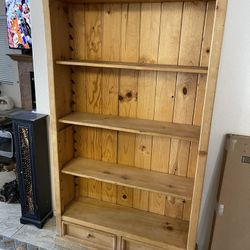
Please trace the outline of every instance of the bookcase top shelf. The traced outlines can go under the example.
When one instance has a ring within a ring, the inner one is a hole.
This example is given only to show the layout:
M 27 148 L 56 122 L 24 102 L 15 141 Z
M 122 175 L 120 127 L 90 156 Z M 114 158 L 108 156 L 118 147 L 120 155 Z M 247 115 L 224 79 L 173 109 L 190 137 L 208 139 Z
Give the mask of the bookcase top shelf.
M 189 2 L 192 0 L 59 0 L 59 1 L 67 3 L 101 3 L 142 3 L 140 2 L 149 3 L 168 2 Z M 195 0 L 198 2 L 209 2 L 214 1 L 216 0 Z
M 197 142 L 199 139 L 200 127 L 191 125 L 182 124 L 166 122 L 151 120 L 130 118 L 124 117 L 115 116 L 98 114 L 88 113 L 74 112 L 59 119 L 59 122 L 74 125 L 86 126 L 90 127 L 107 129 L 110 130 L 121 131 L 131 133 L 142 134 L 146 135 L 167 137 Z
M 193 179 L 185 177 L 167 174 L 124 165 L 104 162 L 79 157 L 74 159 L 65 165 L 61 173 L 102 181 L 104 181 L 108 183 L 121 185 L 134 188 L 137 188 L 148 191 L 157 192 L 174 197 L 183 199 L 187 200 L 191 200 L 193 189 Z
M 72 66 L 93 67 L 112 68 L 117 69 L 138 70 L 150 71 L 171 72 L 182 73 L 203 74 L 207 74 L 208 68 L 206 67 L 193 66 L 173 65 L 155 64 L 135 63 L 121 62 L 101 61 L 79 60 L 57 60 L 55 64 Z

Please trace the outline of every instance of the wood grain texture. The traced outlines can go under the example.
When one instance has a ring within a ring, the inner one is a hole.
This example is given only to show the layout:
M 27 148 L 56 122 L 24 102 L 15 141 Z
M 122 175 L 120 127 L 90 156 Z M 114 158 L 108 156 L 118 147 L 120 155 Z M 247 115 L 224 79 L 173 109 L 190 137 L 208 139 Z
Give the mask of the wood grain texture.
M 178 63 L 180 37 L 182 14 L 183 3 L 174 3 L 162 3 L 159 45 L 158 54 L 158 63 L 174 64 Z M 154 119 L 160 121 L 172 122 L 175 97 L 176 81 L 176 74 L 172 73 L 158 72 L 157 77 L 155 101 Z M 162 172 L 168 173 L 169 169 L 170 147 L 171 138 L 154 137 L 152 147 L 152 160 L 151 169 Z M 168 200 L 164 195 L 160 194 L 151 193 L 149 199 L 150 206 L 149 210 L 155 212 L 168 215 L 168 210 L 166 204 Z
M 61 171 L 64 165 L 68 162 L 73 159 L 74 155 L 73 134 L 73 130 L 72 126 L 71 126 L 61 130 L 58 134 L 59 158 L 59 162 L 60 170 Z M 62 176 L 61 174 L 61 188 L 60 192 L 61 192 L 62 208 L 63 212 L 66 205 L 75 198 L 75 185 L 74 178 L 73 176 L 69 177 L 69 176 L 63 174 Z
M 121 249 L 126 250 L 164 250 L 161 248 L 159 248 L 151 245 L 145 244 L 141 242 L 132 240 L 131 239 L 127 239 L 123 237 L 122 240 L 122 244 Z
M 64 231 L 64 235 L 66 239 L 67 238 L 72 241 L 76 240 L 79 241 L 84 244 L 84 248 L 87 247 L 91 249 L 110 250 L 115 250 L 116 243 L 116 239 L 115 235 L 92 229 L 93 228 L 84 227 L 77 225 L 63 222 Z M 73 248 L 69 246 L 71 250 L 72 249 L 79 249 L 77 248 Z M 68 247 L 67 245 L 64 246 Z
M 174 219 L 164 216 L 154 214 L 136 209 L 113 204 L 92 199 L 84 198 L 79 201 L 75 201 L 68 207 L 66 212 L 63 214 L 62 219 L 67 222 L 89 227 L 99 230 L 120 235 L 125 235 L 132 239 L 142 241 L 157 246 L 175 250 L 180 249 L 185 249 L 187 237 L 188 223 L 180 220 Z
M 137 119 L 129 118 L 107 115 L 102 115 L 90 113 L 75 112 L 59 119 L 59 122 L 74 125 L 87 126 L 95 128 L 104 128 L 110 130 L 114 130 L 126 132 L 146 135 L 150 135 L 166 137 L 179 138 L 190 141 L 197 141 L 199 136 L 199 127 L 195 126 L 182 124 L 157 121 L 148 120 L 144 119 Z
M 179 65 L 172 65 L 156 64 L 136 63 L 126 62 L 128 63 L 123 62 L 119 62 L 97 61 L 93 61 L 73 60 L 69 60 L 67 61 L 56 61 L 56 64 L 63 65 L 73 66 L 90 67 L 99 67 L 104 68 L 123 69 L 131 70 L 146 71 L 150 71 L 171 72 L 177 72 L 203 74 L 207 74 L 208 67 L 204 67 Z
M 106 60 L 120 60 L 120 53 L 119 53 L 121 41 L 120 42 L 121 32 L 120 30 L 121 26 L 121 4 L 105 4 L 103 7 L 103 30 L 102 57 Z M 114 69 L 104 69 L 102 74 L 102 114 L 113 115 L 118 115 L 118 104 L 119 74 L 118 70 Z M 117 162 L 117 132 L 109 130 L 102 130 L 102 160 L 109 162 Z M 117 186 L 105 183 L 102 183 L 102 200 L 111 202 L 116 203 Z
M 128 249 L 185 249 L 190 250 L 194 249 L 210 127 L 212 108 L 219 63 L 219 57 L 225 13 L 226 0 L 204 1 L 141 1 L 108 0 L 101 4 L 102 0 L 85 0 L 72 0 L 58 1 L 48 0 L 50 4 L 51 24 L 46 32 L 52 32 L 52 45 L 48 43 L 49 56 L 52 109 L 53 148 L 55 157 L 57 200 L 57 227 L 60 235 L 62 218 L 71 223 L 77 224 L 117 235 L 118 245 L 126 240 Z M 73 202 L 69 207 L 65 206 L 80 195 L 88 198 Z M 187 180 L 195 179 L 193 195 L 191 185 L 187 184 Z M 78 229 L 71 228 L 71 233 L 78 233 Z M 215 15 L 215 29 L 212 30 Z M 209 45 L 213 36 L 213 46 Z M 168 221 L 170 217 L 174 218 L 172 222 Z M 65 209 L 64 217 L 60 217 Z M 190 218 L 190 228 L 187 222 Z M 184 231 L 180 225 L 185 225 Z M 65 168 L 61 171 L 63 164 Z
M 167 195 L 171 195 L 177 197 L 185 199 L 190 200 L 192 195 L 192 190 L 193 180 L 189 178 L 172 175 L 156 172 L 119 164 L 119 165 L 111 163 L 104 162 L 81 158 L 80 157 L 74 159 L 65 165 L 62 171 L 63 173 L 77 176 L 87 178 L 103 181 L 113 184 L 123 185 L 128 187 L 137 188 L 150 191 L 157 192 Z
M 206 12 L 205 23 L 203 33 L 203 39 L 200 58 L 200 65 L 208 65 L 209 61 L 209 55 L 210 55 L 213 24 L 214 20 L 215 2 L 209 2 L 206 7 Z M 196 94 L 195 107 L 194 111 L 193 124 L 199 126 L 201 125 L 203 107 L 206 87 L 207 81 L 207 76 L 203 75 L 199 75 L 198 80 Z M 196 166 L 198 151 L 198 143 L 191 142 L 188 169 L 187 176 L 191 177 L 195 177 Z M 187 202 L 184 207 L 184 211 L 183 218 L 185 219 L 189 219 L 191 206 L 191 202 Z
M 61 166 L 59 160 L 61 157 L 59 154 L 62 145 L 59 146 L 58 132 L 62 126 L 58 124 L 58 117 L 71 111 L 70 101 L 71 97 L 71 88 L 69 84 L 70 80 L 70 69 L 67 69 L 63 72 L 53 64 L 55 58 L 59 59 L 64 57 L 69 58 L 69 53 L 68 49 L 69 43 L 67 36 L 68 32 L 67 15 L 59 3 L 52 3 L 48 1 L 44 1 L 43 3 L 45 23 L 48 28 L 45 30 L 46 36 L 47 55 L 48 73 L 50 104 L 50 111 L 51 115 L 50 120 L 50 128 L 52 132 L 50 140 L 53 145 L 51 148 L 53 156 L 53 172 L 55 179 L 54 185 L 55 197 L 56 219 L 57 231 L 60 236 L 61 234 L 61 215 L 64 210 L 64 202 L 67 203 L 69 199 L 63 200 L 61 191 L 62 187 L 61 176 L 60 170 Z M 58 28 L 60 24 L 63 26 L 59 32 Z
M 178 62 L 180 64 L 194 65 L 198 66 L 200 57 L 203 31 L 205 15 L 206 3 L 202 2 L 185 2 L 183 6 L 182 28 L 181 31 L 180 48 Z M 192 124 L 194 111 L 198 76 L 195 74 L 191 74 L 179 73 L 177 77 L 173 122 L 188 124 Z M 186 176 L 188 167 L 190 150 L 190 142 L 174 139 L 171 143 L 170 163 L 169 168 L 169 173 Z M 176 206 L 176 209 L 171 208 L 173 212 L 175 210 L 178 217 L 182 214 L 183 208 L 183 203 L 180 201 L 176 201 L 176 204 L 172 198 L 170 203 L 167 204 L 171 207 Z
M 130 3 L 147 2 L 153 3 L 156 2 L 182 2 L 191 1 L 189 0 L 166 0 L 162 1 L 158 0 L 62 0 L 63 2 L 70 3 L 124 3 Z M 196 0 L 198 3 L 198 1 L 200 2 L 215 1 L 213 0 Z
M 209 70 L 207 82 L 205 98 L 203 111 L 202 122 L 201 127 L 202 127 L 199 146 L 198 151 L 198 157 L 196 167 L 195 180 L 193 198 L 191 209 L 190 221 L 189 234 L 187 248 L 189 250 L 195 249 L 195 244 L 197 233 L 197 229 L 199 217 L 202 191 L 205 171 L 205 169 L 209 140 L 213 107 L 217 80 L 223 36 L 224 30 L 224 26 L 227 6 L 228 0 L 217 0 L 216 3 L 212 42 L 210 55 L 209 66 Z
M 102 58 L 102 50 L 101 43 L 102 45 L 103 20 L 102 5 L 95 5 L 90 4 L 85 6 L 85 11 L 84 15 L 85 21 L 85 34 L 87 43 L 85 48 L 86 52 L 86 59 L 95 60 Z M 102 112 L 102 73 L 101 69 L 87 68 L 89 69 L 85 69 L 86 101 L 86 108 L 87 112 L 100 113 Z M 84 145 L 83 149 L 84 151 L 82 156 L 93 159 L 101 160 L 102 154 L 102 146 L 101 142 L 102 136 L 102 132 L 100 129 L 90 128 L 81 128 L 81 132 L 83 137 Z M 88 180 L 88 196 L 97 199 L 101 199 L 101 192 L 102 186 L 101 182 L 96 181 L 92 180 Z M 85 49 L 78 46 L 78 50 Z
M 139 4 L 122 4 L 121 36 L 121 48 L 120 52 L 121 56 L 121 60 L 128 62 L 138 62 L 139 44 L 140 13 L 141 8 Z M 119 100 L 119 116 L 136 118 L 137 106 L 138 80 L 138 71 L 133 71 L 121 70 L 120 73 Z M 118 163 L 133 166 L 135 165 L 135 135 L 130 133 L 118 132 Z M 119 201 L 118 204 L 123 204 L 132 208 L 133 204 L 133 189 L 123 186 L 119 186 L 117 196 Z
M 139 58 L 139 62 L 144 63 L 157 63 L 159 31 L 160 21 L 160 10 L 161 6 L 160 4 L 142 3 L 141 6 L 140 34 Z M 137 118 L 153 119 L 154 107 L 155 94 L 156 78 L 156 72 L 150 71 L 151 72 L 140 71 L 138 78 L 138 95 L 137 114 Z M 152 137 L 148 136 L 136 135 L 135 162 L 135 166 L 146 169 L 150 169 L 151 164 L 152 150 Z M 138 190 L 134 190 L 134 200 L 133 207 L 144 210 L 149 210 L 149 192 L 144 191 L 136 189 Z

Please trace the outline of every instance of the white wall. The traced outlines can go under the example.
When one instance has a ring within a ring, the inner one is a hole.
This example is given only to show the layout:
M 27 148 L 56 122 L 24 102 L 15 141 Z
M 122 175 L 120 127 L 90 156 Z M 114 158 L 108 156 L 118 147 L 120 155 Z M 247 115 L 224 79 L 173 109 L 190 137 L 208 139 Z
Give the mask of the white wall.
M 202 211 L 200 221 L 198 242 L 200 250 L 207 250 L 211 227 L 211 225 L 217 187 L 218 173 L 220 168 L 221 156 L 224 144 L 224 135 L 227 133 L 234 133 L 250 135 L 250 39 L 250 17 L 249 13 L 250 7 L 250 0 L 228 0 L 229 2 L 222 53 L 214 111 L 210 143 L 202 204 Z M 48 83 L 45 47 L 44 26 L 42 0 L 38 1 L 32 1 L 32 22 L 34 63 L 37 103 L 37 108 L 38 112 L 49 113 Z
M 33 50 L 33 63 L 35 79 L 36 98 L 37 112 L 47 114 L 49 114 L 49 100 L 48 79 L 48 70 L 47 65 L 46 48 L 45 35 L 44 37 L 46 27 L 45 27 L 44 23 L 43 6 L 44 0 L 35 0 L 31 2 L 31 18 Z
M 32 35 L 33 57 L 33 64 L 35 81 L 36 103 L 36 112 L 50 115 L 49 100 L 48 72 L 47 61 L 46 48 L 45 25 L 43 9 L 46 0 L 35 0 L 31 2 L 31 17 Z M 52 155 L 52 149 L 49 145 L 50 160 L 51 172 L 50 170 L 51 179 L 52 199 L 52 203 L 53 209 L 55 212 L 55 203 L 54 180 L 53 162 Z M 48 129 L 48 140 L 50 141 L 50 134 Z M 48 119 L 48 127 L 49 129 L 49 117 Z

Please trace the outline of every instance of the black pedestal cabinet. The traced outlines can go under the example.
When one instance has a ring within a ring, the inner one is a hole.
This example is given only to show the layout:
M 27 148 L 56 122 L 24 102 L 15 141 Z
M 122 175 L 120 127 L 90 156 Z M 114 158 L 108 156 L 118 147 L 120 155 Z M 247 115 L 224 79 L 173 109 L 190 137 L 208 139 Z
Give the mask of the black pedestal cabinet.
M 15 140 L 16 155 L 18 176 L 19 188 L 22 212 L 22 216 L 20 222 L 24 224 L 32 224 L 41 229 L 47 218 L 52 217 L 51 196 L 50 173 L 48 149 L 47 126 L 46 115 L 39 114 L 31 112 L 21 112 L 12 116 L 14 136 Z

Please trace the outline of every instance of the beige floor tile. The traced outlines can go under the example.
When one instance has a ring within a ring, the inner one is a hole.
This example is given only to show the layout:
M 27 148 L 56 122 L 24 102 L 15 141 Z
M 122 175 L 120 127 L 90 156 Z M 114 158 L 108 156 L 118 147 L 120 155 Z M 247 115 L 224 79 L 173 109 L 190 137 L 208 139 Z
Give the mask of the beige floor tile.
M 4 219 L 12 218 L 15 217 L 19 217 L 18 221 L 18 223 L 21 216 L 21 208 L 20 204 L 9 204 L 2 202 L 0 202 L 0 221 Z
M 54 239 L 56 234 L 55 227 L 55 221 L 53 217 L 43 228 L 44 229 L 39 229 L 32 225 L 25 225 L 12 236 L 12 237 L 21 241 L 22 241 L 47 249 L 55 249 L 55 243 Z

